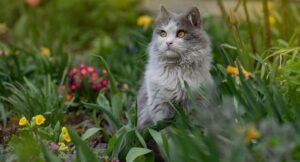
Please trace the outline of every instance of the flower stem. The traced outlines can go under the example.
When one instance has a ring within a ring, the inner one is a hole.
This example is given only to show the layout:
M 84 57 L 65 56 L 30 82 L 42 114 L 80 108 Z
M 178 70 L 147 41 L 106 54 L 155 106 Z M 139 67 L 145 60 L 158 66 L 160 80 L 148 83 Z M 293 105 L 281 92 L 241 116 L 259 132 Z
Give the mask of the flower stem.
M 246 18 L 248 33 L 250 41 L 250 42 L 252 49 L 253 54 L 255 54 L 257 52 L 256 47 L 254 36 L 252 30 L 252 24 L 250 18 L 248 9 L 247 4 L 247 0 L 243 0 L 243 5 Z
M 288 12 L 288 1 L 290 0 L 281 0 L 281 11 L 283 11 L 279 13 L 281 13 L 282 21 L 283 21 L 282 24 L 283 24 L 282 26 L 282 30 L 283 38 L 284 40 L 288 40 L 289 30 Z
M 262 3 L 263 7 L 264 19 L 264 40 L 265 48 L 268 49 L 271 47 L 271 33 L 270 29 L 269 14 L 268 4 L 268 0 L 263 0 Z
M 227 18 L 227 13 L 223 3 L 223 0 L 217 0 L 217 3 L 221 11 L 222 15 L 225 21 Z

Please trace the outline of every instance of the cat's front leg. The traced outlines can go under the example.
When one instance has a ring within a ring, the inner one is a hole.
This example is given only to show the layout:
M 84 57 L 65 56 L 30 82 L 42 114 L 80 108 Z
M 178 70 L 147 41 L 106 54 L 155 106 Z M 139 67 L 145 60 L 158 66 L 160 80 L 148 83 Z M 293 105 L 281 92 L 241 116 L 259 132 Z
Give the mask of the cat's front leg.
M 158 122 L 164 119 L 172 117 L 174 115 L 174 111 L 171 108 L 169 103 L 167 102 L 162 102 L 164 103 L 160 103 L 152 105 L 149 112 L 150 112 L 151 117 L 152 121 L 152 123 L 156 125 Z

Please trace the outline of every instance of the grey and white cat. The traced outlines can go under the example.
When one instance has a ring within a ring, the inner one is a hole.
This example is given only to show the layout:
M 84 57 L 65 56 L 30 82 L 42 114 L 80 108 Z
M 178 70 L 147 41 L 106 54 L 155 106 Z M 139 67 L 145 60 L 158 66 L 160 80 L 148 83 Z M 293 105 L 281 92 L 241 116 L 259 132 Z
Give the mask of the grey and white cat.
M 167 11 L 162 5 L 161 10 L 154 23 L 154 28 L 152 40 L 148 47 L 148 61 L 145 72 L 144 79 L 137 98 L 138 114 L 138 128 L 140 129 L 150 124 L 156 124 L 159 120 L 170 117 L 174 114 L 174 111 L 170 108 L 169 101 L 177 103 L 186 108 L 190 106 L 185 88 L 185 84 L 186 82 L 191 89 L 198 89 L 202 87 L 207 87 L 213 84 L 213 81 L 210 72 L 212 58 L 209 37 L 202 27 L 202 22 L 199 11 L 196 7 L 191 8 L 187 13 L 181 13 L 179 14 Z M 202 107 L 206 105 L 204 100 L 199 102 L 199 107 Z

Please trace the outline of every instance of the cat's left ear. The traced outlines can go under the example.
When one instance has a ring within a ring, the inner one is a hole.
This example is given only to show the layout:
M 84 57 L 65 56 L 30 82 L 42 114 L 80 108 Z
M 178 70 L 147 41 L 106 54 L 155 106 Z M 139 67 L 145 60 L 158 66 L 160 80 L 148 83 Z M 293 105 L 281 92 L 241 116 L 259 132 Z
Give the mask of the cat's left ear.
M 201 18 L 200 13 L 197 7 L 192 7 L 188 12 L 186 16 L 187 16 L 187 18 L 191 23 L 192 25 L 200 28 L 201 26 L 202 21 Z

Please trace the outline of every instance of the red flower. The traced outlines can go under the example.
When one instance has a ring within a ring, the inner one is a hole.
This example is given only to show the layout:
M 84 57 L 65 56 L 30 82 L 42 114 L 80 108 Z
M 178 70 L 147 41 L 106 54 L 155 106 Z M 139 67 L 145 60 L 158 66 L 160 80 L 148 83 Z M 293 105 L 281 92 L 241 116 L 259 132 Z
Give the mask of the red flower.
M 98 91 L 102 89 L 107 87 L 109 82 L 108 78 L 102 78 L 99 74 L 98 70 L 95 67 L 83 64 L 80 64 L 79 66 L 71 68 L 71 69 L 68 75 L 69 77 L 69 85 L 70 93 L 71 93 L 83 86 L 86 86 L 83 81 L 86 78 L 88 78 L 88 86 L 94 91 Z M 102 71 L 101 69 L 101 74 L 105 75 L 107 72 L 104 68 Z

